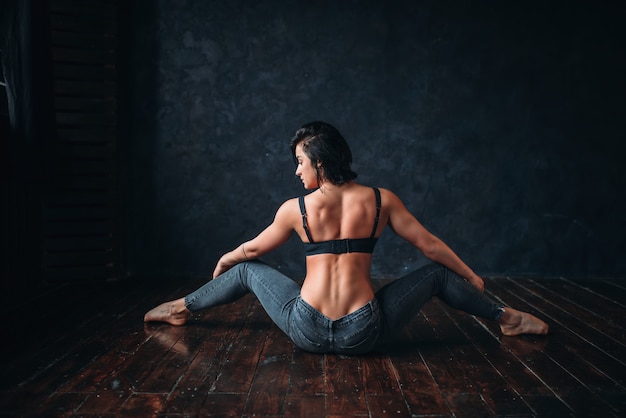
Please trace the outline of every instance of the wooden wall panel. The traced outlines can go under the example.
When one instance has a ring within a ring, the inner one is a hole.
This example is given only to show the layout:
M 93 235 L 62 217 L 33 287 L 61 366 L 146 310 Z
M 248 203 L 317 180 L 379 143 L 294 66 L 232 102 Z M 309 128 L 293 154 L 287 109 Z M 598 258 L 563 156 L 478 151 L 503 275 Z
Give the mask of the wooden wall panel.
M 44 236 L 42 242 L 44 279 L 53 281 L 113 279 L 119 277 L 120 217 L 118 119 L 118 1 L 50 0 L 49 5 L 49 31 L 54 121 L 55 132 L 44 145 L 44 163 L 47 175 L 42 218 Z

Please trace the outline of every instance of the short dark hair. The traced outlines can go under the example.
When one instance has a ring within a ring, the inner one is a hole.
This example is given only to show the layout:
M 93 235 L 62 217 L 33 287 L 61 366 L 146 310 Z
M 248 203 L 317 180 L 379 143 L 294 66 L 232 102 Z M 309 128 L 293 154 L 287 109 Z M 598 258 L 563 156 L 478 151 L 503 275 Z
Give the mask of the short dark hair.
M 294 160 L 297 164 L 295 153 L 296 148 L 300 143 L 304 152 L 311 160 L 314 165 L 317 173 L 318 184 L 325 180 L 335 185 L 342 185 L 351 181 L 357 178 L 357 173 L 351 169 L 352 158 L 352 154 L 348 144 L 339 131 L 333 126 L 325 122 L 319 121 L 315 121 L 306 124 L 299 128 L 291 139 L 291 149 Z M 321 163 L 323 176 L 318 167 L 318 163 Z

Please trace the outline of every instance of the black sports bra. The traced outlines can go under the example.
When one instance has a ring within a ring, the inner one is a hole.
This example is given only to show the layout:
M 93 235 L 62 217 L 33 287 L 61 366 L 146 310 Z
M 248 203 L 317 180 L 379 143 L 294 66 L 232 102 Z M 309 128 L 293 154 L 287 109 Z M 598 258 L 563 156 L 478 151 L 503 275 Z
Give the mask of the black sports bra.
M 377 242 L 377 238 L 375 236 L 379 222 L 381 206 L 381 198 L 379 189 L 373 188 L 376 200 L 376 215 L 374 225 L 370 237 L 366 238 L 331 240 L 319 242 L 314 242 L 308 228 L 306 210 L 304 204 L 304 196 L 299 196 L 299 204 L 302 217 L 303 227 L 309 241 L 308 243 L 304 243 L 306 256 L 320 254 L 341 254 L 354 252 L 367 253 L 372 253 Z

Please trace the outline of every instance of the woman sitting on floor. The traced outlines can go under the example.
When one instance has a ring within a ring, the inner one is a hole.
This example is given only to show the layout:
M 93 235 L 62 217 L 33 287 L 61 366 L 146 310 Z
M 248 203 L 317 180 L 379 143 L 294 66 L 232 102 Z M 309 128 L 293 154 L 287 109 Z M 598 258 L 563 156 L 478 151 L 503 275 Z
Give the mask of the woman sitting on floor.
M 484 282 L 442 241 L 427 231 L 405 207 L 401 201 L 392 191 L 364 186 L 355 182 L 357 175 L 351 168 L 352 155 L 348 145 L 338 130 L 325 122 L 314 122 L 305 125 L 296 132 L 290 145 L 297 166 L 296 173 L 307 190 L 318 189 L 305 196 L 288 200 L 279 208 L 272 223 L 256 237 L 222 256 L 213 273 L 213 280 L 183 298 L 162 304 L 148 312 L 143 319 L 147 322 L 160 321 L 176 325 L 184 325 L 193 312 L 234 301 L 251 291 L 255 295 L 271 318 L 302 350 L 319 353 L 361 354 L 375 350 L 398 335 L 426 302 L 436 295 L 451 307 L 498 322 L 503 335 L 547 334 L 549 325 L 536 317 L 493 301 L 483 294 Z M 374 293 L 370 276 L 372 254 L 378 238 L 387 226 L 434 262 L 390 283 Z M 256 259 L 284 244 L 295 230 L 305 246 L 307 272 L 302 286 L 283 274 Z

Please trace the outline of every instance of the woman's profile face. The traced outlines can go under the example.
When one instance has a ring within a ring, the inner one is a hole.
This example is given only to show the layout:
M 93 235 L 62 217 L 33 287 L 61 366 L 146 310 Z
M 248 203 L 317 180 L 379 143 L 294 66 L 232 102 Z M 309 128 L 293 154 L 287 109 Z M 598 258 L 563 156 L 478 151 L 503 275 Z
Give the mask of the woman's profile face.
M 314 189 L 319 187 L 317 176 L 317 172 L 311 160 L 304 152 L 301 144 L 296 146 L 295 153 L 295 157 L 297 161 L 297 167 L 295 175 L 299 177 L 303 183 L 304 188 L 308 190 L 310 189 Z

